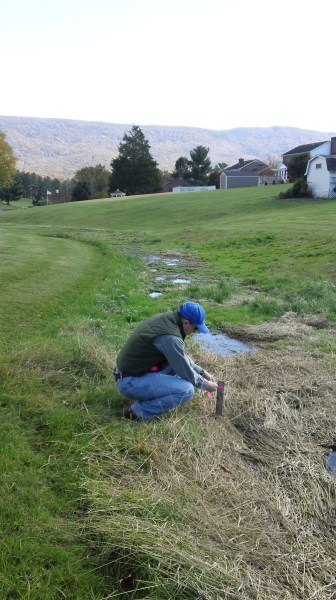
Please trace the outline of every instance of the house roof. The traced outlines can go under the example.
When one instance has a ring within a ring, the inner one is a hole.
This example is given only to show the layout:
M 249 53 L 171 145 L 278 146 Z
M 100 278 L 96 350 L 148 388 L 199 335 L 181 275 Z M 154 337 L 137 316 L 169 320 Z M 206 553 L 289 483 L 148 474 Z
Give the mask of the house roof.
M 327 167 L 329 172 L 335 172 L 336 170 L 336 157 L 335 155 L 331 155 L 333 156 L 326 157 L 326 161 Z
M 273 176 L 276 172 L 277 174 L 278 169 L 274 169 L 268 166 L 263 169 L 259 171 L 259 175 L 264 176 Z
M 172 179 L 171 179 L 166 182 L 162 187 L 162 190 L 165 191 L 169 191 L 174 187 L 181 186 L 185 185 L 186 181 L 181 177 L 176 178 Z
M 252 160 L 241 160 L 241 162 L 239 162 L 229 167 L 225 167 L 224 171 L 237 170 L 241 168 L 246 166 L 254 161 L 254 159 L 250 159 Z
M 309 152 L 314 149 L 323 144 L 329 140 L 324 140 L 326 141 L 322 141 L 298 146 L 284 153 L 283 156 L 294 154 L 299 154 Z
M 236 171 L 237 175 L 241 175 L 246 173 L 246 175 L 259 175 L 260 171 L 261 171 L 269 166 L 258 158 L 253 158 L 249 160 L 244 160 L 241 158 L 239 162 L 232 166 L 224 169 L 222 173 L 226 173 L 229 175 L 233 175 Z
M 253 163 L 257 163 L 259 165 L 269 166 L 264 163 L 265 162 L 258 160 L 260 159 L 254 159 L 246 160 L 240 159 L 240 162 L 237 163 L 231 166 L 224 169 L 225 172 L 233 170 L 240 170 Z
M 250 178 L 252 177 L 259 178 L 259 174 L 253 172 L 244 174 L 237 170 L 230 172 L 232 171 L 227 172 L 227 168 L 222 174 L 223 174 L 227 177 L 238 177 L 243 178 L 245 177 Z
M 327 170 L 330 172 L 336 172 L 336 155 L 324 155 L 320 154 L 313 157 L 308 161 L 305 173 L 307 176 L 310 165 L 318 160 L 322 160 L 321 159 L 326 161 Z

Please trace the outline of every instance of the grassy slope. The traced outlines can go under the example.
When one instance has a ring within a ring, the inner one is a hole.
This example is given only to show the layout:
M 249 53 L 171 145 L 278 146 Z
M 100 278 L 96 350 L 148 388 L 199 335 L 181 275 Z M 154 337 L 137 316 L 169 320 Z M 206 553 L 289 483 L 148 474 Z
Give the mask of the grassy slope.
M 82 414 L 67 410 L 69 393 L 65 376 L 58 386 L 48 384 L 48 376 L 59 372 L 61 364 L 66 370 L 66 362 L 72 359 L 73 354 L 62 341 L 57 342 L 60 326 L 76 318 L 89 299 L 88 288 L 101 279 L 100 259 L 92 248 L 72 241 L 38 237 L 12 230 L 2 231 L 0 248 L 2 259 L 0 328 L 2 333 L 0 378 L 2 382 L 1 394 L 1 470 L 2 474 L 1 525 L 2 546 L 0 576 L 1 598 L 61 598 L 64 590 L 67 598 L 103 598 L 101 578 L 88 572 L 94 565 L 86 564 L 85 553 L 76 530 L 74 517 L 79 507 L 75 457 L 78 452 L 78 444 L 73 439 L 74 434 L 83 430 Z M 80 402 L 73 382 L 74 405 Z
M 308 307 L 310 294 L 320 315 L 333 319 L 335 235 L 333 227 L 336 205 L 330 201 L 285 202 L 272 199 L 273 187 L 256 190 L 161 196 L 113 201 L 107 200 L 5 212 L 0 215 L 1 301 L 0 325 L 3 338 L 0 373 L 2 388 L 0 399 L 2 439 L 2 529 L 1 586 L 3 598 L 108 598 L 137 585 L 136 598 L 283 598 L 332 597 L 332 566 L 335 549 L 329 531 L 333 500 L 333 483 L 323 469 L 323 457 L 314 442 L 332 445 L 331 378 L 332 360 L 314 359 L 297 345 L 292 353 L 267 350 L 266 354 L 217 361 L 193 348 L 194 355 L 228 381 L 227 418 L 221 423 L 215 422 L 200 393 L 193 404 L 158 424 L 134 427 L 117 419 L 123 404 L 108 376 L 116 351 L 135 322 L 156 311 L 172 307 L 183 298 L 200 294 L 212 325 L 241 322 L 257 323 L 271 317 L 266 300 L 293 295 L 304 288 Z M 202 269 L 186 264 L 185 271 L 193 276 L 193 287 L 165 288 L 165 295 L 154 302 L 147 295 L 153 276 L 133 254 L 165 251 L 177 251 L 203 261 Z M 252 285 L 264 290 L 265 301 L 254 307 L 254 300 L 238 299 Z M 323 350 L 331 344 L 320 336 L 314 340 Z M 98 571 L 95 566 L 108 562 L 110 568 Z M 322 296 L 316 305 L 316 291 Z
M 12 210 L 25 208 L 32 207 L 32 202 L 30 199 L 26 198 L 21 198 L 20 200 L 14 201 L 8 204 L 4 201 L 0 202 L 0 212 L 10 211 Z
M 259 296 L 254 306 L 233 309 L 225 307 L 220 316 L 215 314 L 213 325 L 222 326 L 227 322 L 248 322 L 259 318 L 258 313 L 262 312 L 262 318 L 280 315 L 294 307 L 303 311 L 310 311 L 311 297 L 321 295 L 321 290 L 311 290 L 312 280 L 315 287 L 321 286 L 325 280 L 335 283 L 334 260 L 335 255 L 334 236 L 334 202 L 327 200 L 292 201 L 276 200 L 273 195 L 285 186 L 266 186 L 261 188 L 203 193 L 150 196 L 142 198 L 93 201 L 73 204 L 44 207 L 27 211 L 13 211 L 2 216 L 3 222 L 40 227 L 42 231 L 57 234 L 61 231 L 75 232 L 90 227 L 100 239 L 109 239 L 109 243 L 122 243 L 133 251 L 140 244 L 153 252 L 166 249 L 179 251 L 203 261 L 203 271 L 209 277 L 221 278 L 225 283 L 251 285 L 258 290 L 272 295 L 272 300 Z M 326 289 L 322 292 L 326 301 L 324 307 L 315 305 L 314 312 L 324 312 L 330 319 L 334 318 L 334 295 Z M 194 295 L 204 294 L 203 290 L 193 290 Z

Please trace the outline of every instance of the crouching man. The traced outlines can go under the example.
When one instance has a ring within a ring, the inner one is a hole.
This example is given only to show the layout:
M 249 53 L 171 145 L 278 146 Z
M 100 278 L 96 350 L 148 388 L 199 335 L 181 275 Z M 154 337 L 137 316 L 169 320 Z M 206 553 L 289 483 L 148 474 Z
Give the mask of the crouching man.
M 208 333 L 208 329 L 204 322 L 205 316 L 205 310 L 196 302 L 185 302 L 175 311 L 163 313 L 149 318 L 137 327 L 128 339 L 117 357 L 117 365 L 114 371 L 114 376 L 119 392 L 133 402 L 125 412 L 125 417 L 136 420 L 149 420 L 159 416 L 171 410 L 192 398 L 195 392 L 194 387 L 212 392 L 217 391 L 217 386 L 212 375 L 194 363 L 185 351 L 184 341 L 185 337 L 195 332 Z

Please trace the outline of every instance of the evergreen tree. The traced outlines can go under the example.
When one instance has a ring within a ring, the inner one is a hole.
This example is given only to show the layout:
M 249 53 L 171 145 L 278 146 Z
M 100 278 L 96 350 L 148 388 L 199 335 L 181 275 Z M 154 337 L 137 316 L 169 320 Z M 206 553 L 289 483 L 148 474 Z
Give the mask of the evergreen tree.
M 288 165 L 287 169 L 287 173 L 289 181 L 292 182 L 304 177 L 305 172 L 309 158 L 309 153 L 302 153 L 295 156 L 293 156 Z
M 111 161 L 112 173 L 110 180 L 110 192 L 119 189 L 123 191 L 128 195 L 143 194 L 157 192 L 160 188 L 160 172 L 158 168 L 157 163 L 150 154 L 150 146 L 139 126 L 134 125 L 129 133 L 125 133 L 122 141 L 119 146 L 119 155 Z
M 70 180 L 61 181 L 59 178 L 42 177 L 33 172 L 33 173 L 23 171 L 19 171 L 21 181 L 23 188 L 22 197 L 29 198 L 32 200 L 34 205 L 40 205 L 46 203 L 47 190 L 51 192 L 52 203 L 56 203 L 69 201 L 71 196 L 70 191 Z
M 191 178 L 193 181 L 194 185 L 206 185 L 207 183 L 209 174 L 211 170 L 211 161 L 208 157 L 209 149 L 201 145 L 198 146 L 189 152 L 191 158 L 190 162 Z
M 225 162 L 221 162 L 217 163 L 217 165 L 213 168 L 221 170 L 220 171 L 220 172 L 224 172 L 223 171 L 227 166 L 228 168 L 228 164 Z

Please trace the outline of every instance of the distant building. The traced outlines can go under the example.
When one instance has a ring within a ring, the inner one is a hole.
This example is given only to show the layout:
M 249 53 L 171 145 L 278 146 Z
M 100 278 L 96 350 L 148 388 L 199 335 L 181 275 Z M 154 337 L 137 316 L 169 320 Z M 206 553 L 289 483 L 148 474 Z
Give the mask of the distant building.
M 336 155 L 331 156 L 316 155 L 308 161 L 307 168 L 305 174 L 307 179 L 307 183 L 314 197 L 323 198 L 336 198 Z
M 336 137 L 332 137 L 329 143 L 329 154 L 316 154 L 308 160 L 307 166 L 305 174 L 307 181 L 307 183 L 314 197 L 336 198 Z
M 258 159 L 245 160 L 241 157 L 237 163 L 224 169 L 220 176 L 220 189 L 256 186 L 267 184 L 278 183 L 286 180 L 285 173 L 286 167 L 276 169 L 272 169 L 269 165 Z
M 279 165 L 276 170 L 278 182 L 286 182 L 287 180 L 287 168 L 285 164 L 283 163 Z
M 306 154 L 309 156 L 305 173 L 307 183 L 311 192 L 314 197 L 336 198 L 336 136 L 330 138 L 330 140 L 297 146 L 283 155 L 283 161 L 285 165 L 288 165 L 291 159 L 296 156 L 302 154 Z
M 315 142 L 313 143 L 300 145 L 288 151 L 282 155 L 282 159 L 285 166 L 287 166 L 293 157 L 302 154 L 309 154 L 310 158 L 318 154 L 330 154 L 330 147 L 331 141 L 323 141 L 321 142 Z
M 186 185 L 186 181 L 182 178 L 180 177 L 178 178 L 172 179 L 167 182 L 166 183 L 162 188 L 162 192 L 172 192 L 174 187 Z
M 118 189 L 110 193 L 110 197 L 121 197 L 126 196 L 126 193 L 121 191 Z

